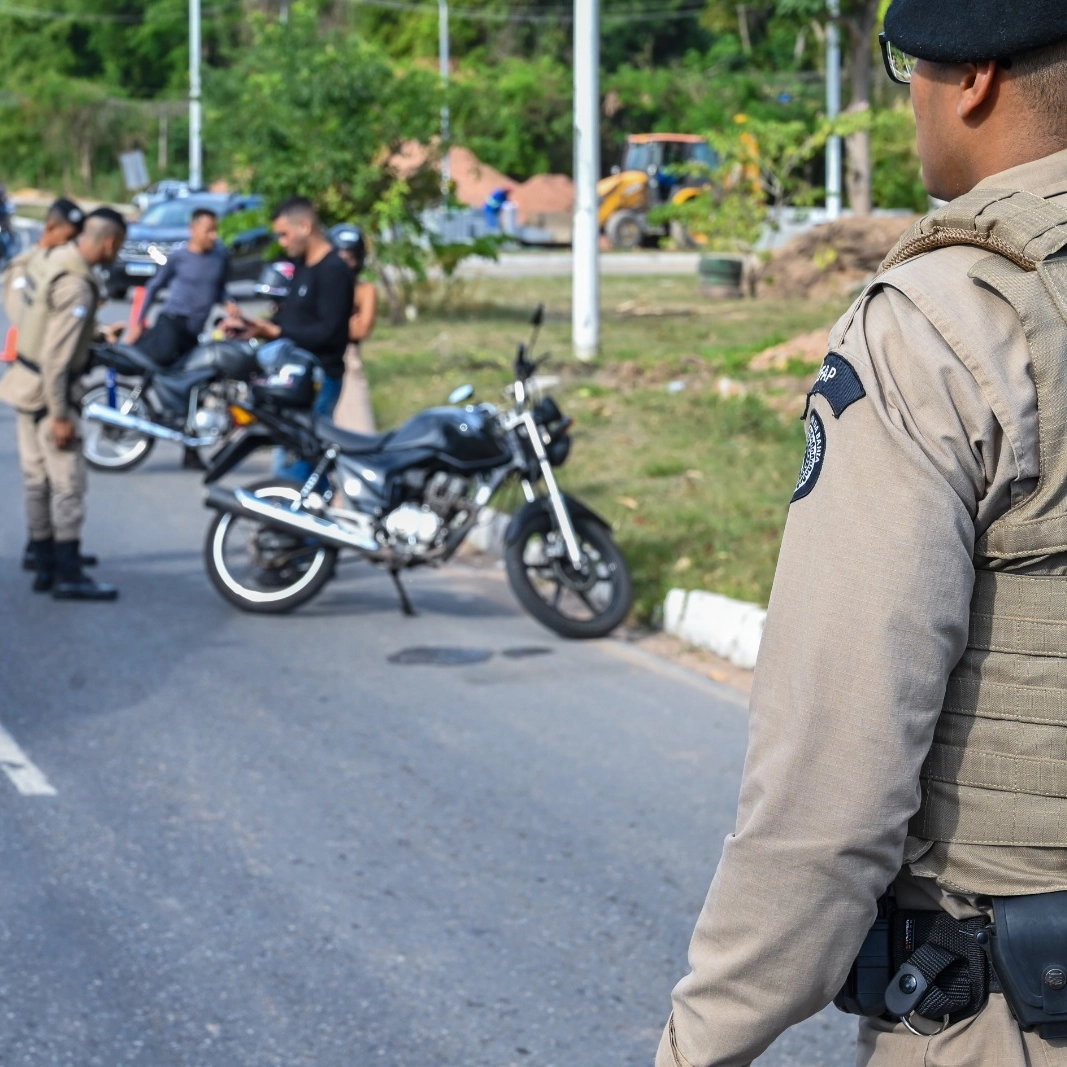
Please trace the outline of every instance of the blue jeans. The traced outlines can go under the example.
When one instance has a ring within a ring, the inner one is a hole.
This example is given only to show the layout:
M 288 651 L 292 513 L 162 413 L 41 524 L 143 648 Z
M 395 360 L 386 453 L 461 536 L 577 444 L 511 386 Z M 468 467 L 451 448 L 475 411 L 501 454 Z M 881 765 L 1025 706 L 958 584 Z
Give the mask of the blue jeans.
M 291 454 L 286 449 L 278 447 L 274 452 L 274 466 L 273 473 L 275 477 L 290 479 L 303 484 L 310 476 L 314 468 L 310 461 L 302 459 L 293 460 Z M 333 378 L 328 376 L 323 378 L 322 384 L 312 411 L 314 415 L 328 417 L 332 416 L 340 396 L 343 378 Z

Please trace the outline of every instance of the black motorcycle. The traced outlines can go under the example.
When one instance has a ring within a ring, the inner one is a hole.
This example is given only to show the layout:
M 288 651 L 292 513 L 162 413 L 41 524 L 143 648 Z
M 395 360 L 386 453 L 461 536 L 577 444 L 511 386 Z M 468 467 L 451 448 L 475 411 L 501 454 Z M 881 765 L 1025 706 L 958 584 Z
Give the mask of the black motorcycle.
M 93 365 L 105 368 L 105 379 L 91 387 L 83 398 L 84 450 L 88 463 L 95 468 L 110 471 L 129 471 L 146 459 L 157 440 L 168 440 L 190 448 L 206 448 L 222 442 L 234 427 L 235 417 L 232 402 L 243 394 L 248 378 L 257 371 L 256 342 L 225 340 L 201 344 L 173 366 L 161 367 L 139 348 L 122 344 L 103 344 L 93 347 Z
M 551 397 L 540 394 L 534 374 L 545 359 L 531 360 L 532 344 L 518 347 L 512 403 L 505 408 L 470 403 L 474 390 L 464 385 L 449 396 L 451 406 L 427 409 L 393 431 L 378 435 L 354 435 L 308 413 L 310 376 L 301 370 L 302 354 L 290 347 L 266 378 L 252 380 L 247 408 L 257 421 L 235 433 L 213 459 L 205 480 L 214 483 L 259 447 L 281 444 L 315 466 L 304 484 L 271 477 L 237 490 L 211 486 L 205 504 L 218 512 L 207 533 L 204 558 L 211 581 L 224 597 L 244 611 L 285 613 L 315 596 L 333 576 L 338 553 L 347 548 L 390 571 L 406 614 L 413 612 L 399 577 L 404 569 L 451 559 L 504 484 L 519 482 L 526 501 L 510 521 L 505 538 L 505 562 L 510 584 L 523 606 L 543 624 L 565 637 L 588 638 L 606 636 L 626 618 L 632 603 L 632 578 L 607 522 L 584 504 L 560 491 L 554 469 L 564 463 L 571 447 L 570 424 Z M 543 316 L 540 308 L 534 318 L 534 339 Z

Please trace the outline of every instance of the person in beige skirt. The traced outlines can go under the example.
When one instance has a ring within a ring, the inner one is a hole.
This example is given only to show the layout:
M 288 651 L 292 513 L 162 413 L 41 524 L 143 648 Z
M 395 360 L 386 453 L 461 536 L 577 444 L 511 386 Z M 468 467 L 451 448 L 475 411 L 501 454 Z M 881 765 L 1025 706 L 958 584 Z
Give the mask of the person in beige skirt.
M 362 359 L 362 342 L 370 337 L 376 321 L 378 296 L 375 284 L 358 280 L 366 261 L 366 244 L 360 228 L 354 224 L 344 223 L 331 228 L 329 236 L 339 255 L 353 268 L 356 278 L 353 308 L 349 323 L 349 342 L 344 359 L 345 367 L 341 394 L 333 416 L 334 423 L 342 429 L 369 434 L 377 431 Z

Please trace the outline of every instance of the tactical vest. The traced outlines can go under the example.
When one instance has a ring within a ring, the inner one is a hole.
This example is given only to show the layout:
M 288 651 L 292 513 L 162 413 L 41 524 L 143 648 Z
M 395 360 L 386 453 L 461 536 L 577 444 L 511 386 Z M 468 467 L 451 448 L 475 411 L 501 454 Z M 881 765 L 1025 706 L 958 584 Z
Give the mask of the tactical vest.
M 1040 467 L 1037 490 L 994 522 L 977 543 L 967 649 L 950 677 L 934 740 L 921 773 L 921 805 L 910 826 L 911 835 L 929 841 L 977 845 L 1026 846 L 1067 849 L 1067 253 L 1067 209 L 1026 192 L 987 190 L 970 193 L 920 221 L 898 244 L 882 266 L 885 270 L 932 249 L 959 244 L 980 246 L 996 254 L 978 260 L 968 275 L 1006 300 L 1018 314 L 1029 345 L 1038 402 Z
M 23 290 L 24 306 L 19 327 L 18 354 L 31 364 L 39 364 L 44 355 L 41 350 L 52 310 L 49 297 L 53 284 L 66 275 L 78 275 L 91 284 L 93 296 L 85 310 L 83 326 L 76 350 L 70 364 L 72 379 L 77 377 L 88 362 L 89 351 L 94 331 L 95 314 L 99 290 L 93 268 L 87 263 L 74 244 L 67 244 L 43 254 L 34 254 L 27 262 L 25 273 L 26 284 Z

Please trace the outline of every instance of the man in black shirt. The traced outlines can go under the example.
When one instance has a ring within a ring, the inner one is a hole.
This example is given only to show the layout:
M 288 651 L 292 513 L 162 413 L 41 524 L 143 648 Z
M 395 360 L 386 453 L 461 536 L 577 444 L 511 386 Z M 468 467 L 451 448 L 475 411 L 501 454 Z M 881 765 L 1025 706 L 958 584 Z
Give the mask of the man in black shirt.
M 355 278 L 351 269 L 337 253 L 322 228 L 315 208 L 307 198 L 293 197 L 283 202 L 275 212 L 273 228 L 280 245 L 296 268 L 289 291 L 272 319 L 244 320 L 232 306 L 231 317 L 223 324 L 244 336 L 272 340 L 284 337 L 315 356 L 321 365 L 325 376 L 314 410 L 319 414 L 331 416 L 341 392 L 349 320 L 354 297 Z M 299 479 L 310 475 L 310 465 L 299 463 L 283 469 L 277 462 L 275 472 Z

